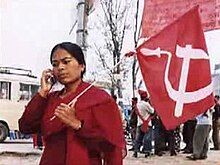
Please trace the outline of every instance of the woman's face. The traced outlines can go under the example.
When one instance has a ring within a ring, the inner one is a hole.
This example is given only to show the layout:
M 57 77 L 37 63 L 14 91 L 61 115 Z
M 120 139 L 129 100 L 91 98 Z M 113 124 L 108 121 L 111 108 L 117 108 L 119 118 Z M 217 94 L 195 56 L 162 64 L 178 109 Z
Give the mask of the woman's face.
M 64 85 L 74 83 L 80 80 L 81 80 L 81 73 L 85 68 L 86 67 L 82 64 L 79 64 L 77 60 L 72 56 L 66 50 L 62 49 L 57 49 L 53 54 L 52 59 L 53 73 L 59 82 Z

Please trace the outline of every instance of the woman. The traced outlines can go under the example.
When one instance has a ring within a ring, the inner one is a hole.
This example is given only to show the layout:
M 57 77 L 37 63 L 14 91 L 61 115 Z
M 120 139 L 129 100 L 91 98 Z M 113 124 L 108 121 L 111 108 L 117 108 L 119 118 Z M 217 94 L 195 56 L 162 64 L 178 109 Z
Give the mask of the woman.
M 48 69 L 43 71 L 41 79 L 41 87 L 39 91 L 28 104 L 23 115 L 19 120 L 20 131 L 24 133 L 34 133 L 41 132 L 45 141 L 45 148 L 39 165 L 99 165 L 103 163 L 109 165 L 122 165 L 122 150 L 125 145 L 120 115 L 115 101 L 104 91 L 93 86 L 87 90 L 84 94 L 80 96 L 76 102 L 70 105 L 69 104 L 72 100 L 84 91 L 90 84 L 83 82 L 82 78 L 85 71 L 86 65 L 83 53 L 81 49 L 78 45 L 67 42 L 56 45 L 53 49 L 52 48 L 50 59 L 53 68 L 52 70 Z M 52 85 L 50 80 L 53 75 L 64 87 L 62 90 L 54 92 L 50 92 Z

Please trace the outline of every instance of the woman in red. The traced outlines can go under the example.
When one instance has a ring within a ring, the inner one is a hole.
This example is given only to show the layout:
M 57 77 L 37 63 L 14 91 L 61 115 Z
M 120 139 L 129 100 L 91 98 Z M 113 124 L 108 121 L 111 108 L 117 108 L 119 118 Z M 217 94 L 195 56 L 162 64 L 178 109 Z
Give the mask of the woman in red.
M 83 53 L 81 49 L 78 45 L 68 42 L 57 44 L 52 50 L 50 59 L 53 67 L 53 70 L 48 69 L 43 71 L 41 79 L 41 87 L 39 91 L 28 104 L 22 116 L 19 120 L 20 131 L 24 133 L 34 133 L 41 132 L 45 141 L 45 148 L 39 165 L 99 165 L 103 164 L 108 165 L 122 165 L 122 151 L 125 147 L 125 143 L 119 111 L 115 101 L 104 91 L 93 86 L 87 90 L 84 94 L 80 96 L 76 102 L 70 105 L 69 104 L 72 100 L 86 89 L 90 84 L 83 82 L 82 78 L 85 71 L 86 66 Z M 49 80 L 53 75 L 64 87 L 62 90 L 54 92 L 48 92 L 51 90 L 52 84 Z

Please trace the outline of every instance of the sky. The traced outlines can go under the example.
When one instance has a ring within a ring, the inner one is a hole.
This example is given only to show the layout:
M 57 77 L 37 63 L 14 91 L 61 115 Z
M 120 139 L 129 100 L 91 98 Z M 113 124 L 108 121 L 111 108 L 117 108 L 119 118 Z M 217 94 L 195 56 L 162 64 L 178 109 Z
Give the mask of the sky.
M 9 0 L 1 0 L 1 12 L 0 18 L 1 22 L 0 47 L 0 66 L 10 66 L 28 69 L 31 69 L 35 75 L 39 76 L 39 75 L 45 67 L 50 67 L 49 60 L 50 51 L 54 45 L 60 42 L 65 41 L 75 41 L 76 39 L 75 33 L 69 34 L 71 27 L 76 16 L 75 3 L 72 2 L 72 0 L 62 0 L 62 2 L 57 0 L 15 0 L 17 1 Z
M 49 58 L 50 52 L 53 46 L 59 42 L 68 41 L 75 42 L 76 38 L 75 30 L 69 36 L 69 32 L 76 18 L 76 1 L 68 0 L 15 0 L 1 0 L 0 3 L 0 40 L 0 66 L 9 66 L 33 70 L 33 74 L 39 77 L 43 69 L 50 67 Z M 208 50 L 210 57 L 211 67 L 212 73 L 214 68 L 214 64 L 220 63 L 220 49 L 219 45 L 220 41 L 220 30 L 216 30 L 205 33 Z M 87 59 L 88 57 L 90 54 L 87 54 Z
M 206 43 L 208 48 L 208 52 L 210 56 L 211 71 L 214 72 L 214 65 L 216 64 L 220 64 L 220 45 L 219 47 L 220 43 L 220 30 L 215 30 L 213 31 L 205 32 Z

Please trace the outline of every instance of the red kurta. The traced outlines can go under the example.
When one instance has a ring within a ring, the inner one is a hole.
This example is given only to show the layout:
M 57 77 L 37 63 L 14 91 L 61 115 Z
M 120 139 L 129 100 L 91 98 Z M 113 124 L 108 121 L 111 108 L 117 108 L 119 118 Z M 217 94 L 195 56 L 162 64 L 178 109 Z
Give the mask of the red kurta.
M 35 133 L 40 130 L 45 140 L 45 147 L 40 164 L 43 165 L 101 165 L 101 157 L 104 157 L 104 160 L 107 165 L 122 165 L 122 150 L 125 146 L 125 143 L 120 116 L 118 108 L 114 100 L 106 92 L 95 87 L 91 88 L 79 98 L 75 105 L 77 119 L 83 121 L 83 127 L 77 131 L 65 125 L 57 118 L 51 121 L 50 120 L 54 113 L 55 108 L 61 103 L 65 103 L 67 104 L 90 84 L 82 82 L 76 90 L 76 92 L 64 98 L 60 98 L 61 91 L 50 93 L 48 97 L 44 98 L 37 93 L 27 106 L 24 113 L 19 121 L 20 131 L 24 133 Z

